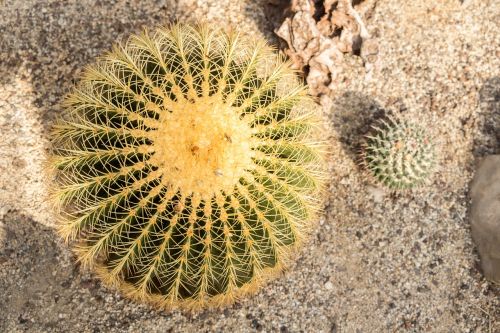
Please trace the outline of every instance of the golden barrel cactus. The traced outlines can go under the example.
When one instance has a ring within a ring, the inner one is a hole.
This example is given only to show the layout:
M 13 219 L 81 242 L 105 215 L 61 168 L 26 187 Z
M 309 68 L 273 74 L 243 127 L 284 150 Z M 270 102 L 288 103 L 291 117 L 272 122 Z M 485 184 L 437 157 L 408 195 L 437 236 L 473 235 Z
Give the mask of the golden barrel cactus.
M 106 284 L 116 287 L 127 296 L 165 308 L 174 306 L 195 307 L 225 304 L 254 289 L 267 277 L 279 271 L 304 237 L 321 204 L 322 172 L 322 146 L 315 137 L 318 130 L 310 101 L 290 65 L 262 40 L 205 26 L 175 25 L 131 37 L 86 69 L 82 79 L 65 101 L 66 113 L 53 130 L 52 166 L 55 171 L 54 195 L 61 216 L 60 233 L 65 240 L 73 244 L 80 262 L 95 271 Z

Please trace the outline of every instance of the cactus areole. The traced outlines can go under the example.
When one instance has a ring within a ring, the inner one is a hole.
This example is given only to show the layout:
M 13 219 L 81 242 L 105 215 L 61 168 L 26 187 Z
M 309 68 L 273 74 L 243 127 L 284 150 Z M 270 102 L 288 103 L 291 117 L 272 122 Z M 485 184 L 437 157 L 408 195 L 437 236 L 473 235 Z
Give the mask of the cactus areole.
M 95 271 L 107 285 L 113 286 L 129 297 L 165 308 L 178 306 L 196 308 L 206 305 L 223 305 L 255 289 L 266 278 L 280 271 L 304 236 L 320 205 L 323 163 L 312 104 L 289 64 L 262 40 L 205 26 L 175 25 L 131 37 L 86 69 L 80 82 L 66 100 L 66 113 L 54 127 L 52 162 L 55 177 L 54 194 L 61 220 L 59 230 L 63 238 L 72 244 L 80 262 Z

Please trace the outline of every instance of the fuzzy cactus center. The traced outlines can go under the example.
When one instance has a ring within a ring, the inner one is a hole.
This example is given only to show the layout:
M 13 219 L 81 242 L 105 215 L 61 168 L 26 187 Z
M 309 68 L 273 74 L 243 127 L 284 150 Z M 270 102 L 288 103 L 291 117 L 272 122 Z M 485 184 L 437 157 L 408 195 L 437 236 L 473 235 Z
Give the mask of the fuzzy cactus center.
M 189 195 L 195 193 L 204 199 L 208 199 L 220 191 L 231 191 L 249 166 L 252 165 L 251 130 L 250 126 L 240 118 L 236 110 L 226 105 L 218 103 L 212 97 L 201 97 L 191 102 L 179 103 L 173 107 L 171 112 L 167 111 L 162 112 L 159 126 L 153 133 L 153 151 L 152 164 L 158 167 L 161 173 L 162 182 L 180 190 L 183 195 Z

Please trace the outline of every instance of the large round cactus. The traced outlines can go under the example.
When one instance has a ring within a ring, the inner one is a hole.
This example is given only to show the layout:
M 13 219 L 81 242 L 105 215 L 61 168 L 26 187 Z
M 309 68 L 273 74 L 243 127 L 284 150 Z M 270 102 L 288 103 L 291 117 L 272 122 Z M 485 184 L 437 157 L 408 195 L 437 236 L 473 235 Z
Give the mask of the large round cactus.
M 251 290 L 272 274 L 280 271 L 294 249 L 301 241 L 320 206 L 322 175 L 322 152 L 314 134 L 318 132 L 308 97 L 289 64 L 262 40 L 203 26 L 175 25 L 131 38 L 87 68 L 81 81 L 66 100 L 67 115 L 55 125 L 53 133 L 53 161 L 56 183 L 55 199 L 59 204 L 61 216 L 60 234 L 72 243 L 80 261 L 95 270 L 105 283 L 115 286 L 129 297 L 155 303 L 159 307 L 217 305 L 226 303 Z
M 377 125 L 373 127 L 373 133 L 368 136 L 364 152 L 364 163 L 370 174 L 377 182 L 391 189 L 409 189 L 423 184 L 428 178 L 432 172 L 435 165 L 434 147 L 425 129 L 417 124 L 403 118 L 389 117 L 379 121 Z

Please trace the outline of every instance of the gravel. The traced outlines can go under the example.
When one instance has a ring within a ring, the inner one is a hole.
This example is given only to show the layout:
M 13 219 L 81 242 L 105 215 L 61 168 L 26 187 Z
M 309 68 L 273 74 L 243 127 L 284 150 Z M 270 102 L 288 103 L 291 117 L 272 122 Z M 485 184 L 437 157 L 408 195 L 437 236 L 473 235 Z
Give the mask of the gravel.
M 268 1 L 120 0 L 66 0 L 0 0 L 0 181 L 0 332 L 381 332 L 500 332 L 500 287 L 486 281 L 478 270 L 478 257 L 471 238 L 468 217 L 468 188 L 477 160 L 487 154 L 498 153 L 498 105 L 500 66 L 498 46 L 500 42 L 500 4 L 494 0 L 425 0 L 406 3 L 380 0 L 365 24 L 378 45 L 376 60 L 367 67 L 359 56 L 346 55 L 337 89 L 320 97 L 327 123 L 325 129 L 331 144 L 329 199 L 315 232 L 287 271 L 256 294 L 224 309 L 206 310 L 196 313 L 176 311 L 161 312 L 122 298 L 119 294 L 104 288 L 91 274 L 80 269 L 66 246 L 60 243 L 53 230 L 55 224 L 47 198 L 47 186 L 43 174 L 49 131 L 54 117 L 62 112 L 60 102 L 85 65 L 108 48 L 111 43 L 143 28 L 169 22 L 206 20 L 225 25 L 233 25 L 276 42 L 271 28 L 280 25 L 269 21 Z M 373 121 L 388 112 L 405 113 L 426 125 L 432 133 L 438 148 L 440 167 L 428 187 L 400 193 L 389 192 L 367 183 L 356 161 L 361 136 Z

